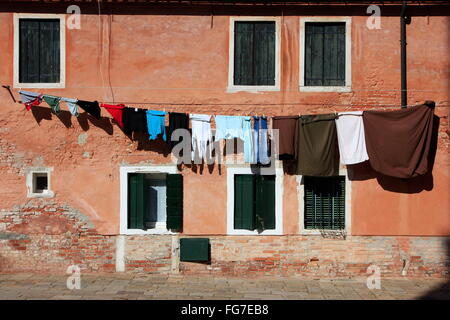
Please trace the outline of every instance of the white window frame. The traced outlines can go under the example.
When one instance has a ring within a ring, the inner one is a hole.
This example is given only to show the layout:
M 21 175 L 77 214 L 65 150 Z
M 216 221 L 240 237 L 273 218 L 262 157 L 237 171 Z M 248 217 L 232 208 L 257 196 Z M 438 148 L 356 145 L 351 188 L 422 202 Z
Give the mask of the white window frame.
M 66 53 L 65 28 L 65 14 L 34 14 L 14 13 L 13 23 L 14 25 L 14 37 L 13 70 L 13 88 L 65 88 Z M 60 81 L 56 83 L 23 83 L 19 82 L 19 30 L 19 19 L 59 19 L 60 23 Z
M 304 235 L 321 235 L 320 229 L 306 229 L 304 223 L 304 184 L 303 182 L 304 180 L 302 175 L 297 175 L 297 194 L 298 198 L 299 210 L 299 234 Z M 345 176 L 345 227 L 344 229 L 347 237 L 351 235 L 351 216 L 352 218 L 351 207 L 352 183 L 348 176 L 348 169 L 342 166 L 339 170 L 339 176 Z
M 33 168 L 28 168 L 26 172 L 26 177 L 27 197 L 30 198 L 49 198 L 54 197 L 54 193 L 51 188 L 51 173 L 53 170 L 53 168 L 39 167 L 31 167 Z M 43 173 L 47 175 L 47 190 L 41 193 L 36 193 L 34 192 L 35 180 L 34 178 L 35 174 L 40 174 Z
M 255 174 L 255 170 L 249 165 L 228 165 L 226 169 L 227 173 L 227 235 L 282 235 L 283 231 L 283 197 L 284 187 L 283 183 L 284 179 L 284 174 L 282 165 L 277 161 L 274 169 L 272 170 L 263 169 L 257 174 L 266 175 L 275 175 L 275 229 L 271 230 L 263 230 L 262 232 L 240 229 L 234 229 L 234 184 L 234 177 L 238 174 Z
M 120 234 L 126 235 L 165 234 L 178 234 L 178 232 L 173 232 L 166 229 L 166 225 L 158 224 L 154 228 L 145 230 L 137 229 L 128 229 L 128 173 L 160 173 L 175 174 L 179 173 L 176 165 L 158 165 L 138 166 L 128 165 L 126 166 L 121 166 L 120 169 Z
M 229 58 L 228 81 L 228 85 L 227 92 L 234 92 L 244 91 L 251 92 L 276 91 L 280 91 L 280 61 L 281 39 L 281 20 L 279 17 L 267 16 L 261 16 L 257 17 L 249 16 L 244 16 L 242 17 L 230 17 L 229 36 Z M 235 22 L 238 21 L 260 21 L 275 22 L 275 85 L 254 85 L 256 86 L 248 85 L 234 85 L 234 36 Z
M 352 53 L 351 41 L 351 27 L 352 17 L 338 17 L 304 17 L 300 18 L 300 61 L 299 68 L 300 66 L 299 74 L 300 76 L 299 91 L 304 92 L 352 92 L 351 51 Z M 345 54 L 345 86 L 305 86 L 304 77 L 305 79 L 305 22 L 345 22 L 346 26 L 346 36 L 345 43 L 346 47 Z

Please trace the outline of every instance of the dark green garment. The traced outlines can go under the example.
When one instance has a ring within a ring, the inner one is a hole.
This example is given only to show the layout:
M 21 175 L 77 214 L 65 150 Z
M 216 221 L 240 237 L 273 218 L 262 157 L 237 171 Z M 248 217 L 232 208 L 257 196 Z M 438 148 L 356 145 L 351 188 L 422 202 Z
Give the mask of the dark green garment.
M 297 175 L 314 176 L 335 176 L 339 174 L 339 154 L 337 144 L 337 138 L 335 120 L 337 115 L 333 114 L 322 114 L 318 115 L 310 115 L 300 116 L 298 127 L 297 170 Z
M 53 113 L 57 115 L 60 113 L 60 103 L 61 97 L 59 97 L 48 95 L 44 95 L 43 98 L 46 103 L 50 106 Z

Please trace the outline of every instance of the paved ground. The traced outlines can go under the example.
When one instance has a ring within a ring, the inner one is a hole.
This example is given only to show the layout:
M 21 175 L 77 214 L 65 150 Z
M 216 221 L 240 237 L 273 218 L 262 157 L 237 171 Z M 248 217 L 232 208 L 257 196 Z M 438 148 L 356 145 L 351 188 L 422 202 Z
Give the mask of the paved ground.
M 368 290 L 365 279 L 338 280 L 324 279 L 284 278 L 267 278 L 245 279 L 212 277 L 137 275 L 133 274 L 93 274 L 81 275 L 81 289 L 68 290 L 66 283 L 68 276 L 60 275 L 8 274 L 0 274 L 0 299 L 165 299 L 238 299 L 354 299 L 421 299 L 421 298 L 450 300 L 450 281 L 442 279 L 438 280 L 398 279 L 381 279 L 381 289 Z

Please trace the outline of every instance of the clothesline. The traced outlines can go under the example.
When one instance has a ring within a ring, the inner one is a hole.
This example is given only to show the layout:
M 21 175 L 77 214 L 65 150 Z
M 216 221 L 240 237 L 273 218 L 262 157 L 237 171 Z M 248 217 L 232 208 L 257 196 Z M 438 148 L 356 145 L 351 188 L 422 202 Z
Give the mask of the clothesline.
M 365 104 L 349 103 L 345 104 L 325 103 L 318 103 L 296 102 L 272 103 L 196 103 L 174 102 L 153 102 L 141 101 L 137 102 L 127 101 L 103 101 L 103 103 L 111 104 L 140 105 L 164 105 L 173 107 L 182 106 L 286 106 L 293 105 L 316 106 L 322 106 L 327 107 L 331 106 L 340 107 L 380 107 L 389 109 L 390 108 L 399 108 L 403 105 L 395 104 Z M 444 103 L 449 103 L 450 100 L 444 100 L 446 101 L 441 101 L 436 104 L 436 107 L 450 107 L 450 105 L 441 105 Z M 8 86 L 3 85 L 4 88 L 11 92 Z M 16 101 L 12 95 L 12 99 L 17 103 L 21 103 L 21 101 Z M 411 107 L 414 105 L 409 105 L 406 107 Z
M 411 178 L 428 172 L 428 155 L 430 151 L 433 132 L 435 102 L 427 100 L 424 104 L 394 111 L 354 110 L 345 112 L 331 112 L 319 114 L 276 116 L 271 117 L 274 136 L 270 138 L 278 147 L 279 158 L 296 160 L 296 174 L 306 176 L 335 176 L 339 174 L 339 161 L 336 153 L 338 149 L 341 161 L 344 165 L 354 164 L 369 160 L 373 169 L 386 175 L 401 178 Z M 171 149 L 175 146 L 174 140 L 182 128 L 186 134 L 191 126 L 191 157 L 186 161 L 198 159 L 196 155 L 208 162 L 212 155 L 211 143 L 217 141 L 238 138 L 244 142 L 244 162 L 266 164 L 270 161 L 268 149 L 269 142 L 268 131 L 268 117 L 225 115 L 169 112 L 132 107 L 128 104 L 108 104 L 74 99 L 26 91 L 18 91 L 28 110 L 39 105 L 44 100 L 55 114 L 60 114 L 60 102 L 65 102 L 72 116 L 79 116 L 78 106 L 99 120 L 101 116 L 100 107 L 105 108 L 126 135 L 139 132 L 148 134 L 149 141 L 161 137 Z M 211 124 L 214 118 L 216 130 L 214 135 Z M 165 122 L 167 115 L 169 122 L 167 133 Z M 340 115 L 351 115 L 354 117 L 340 117 Z M 402 125 L 396 125 L 401 121 Z
M 321 103 L 305 103 L 301 102 L 283 103 L 178 103 L 156 102 L 141 102 L 107 101 L 103 103 L 110 103 L 130 105 L 155 105 L 178 106 L 278 106 L 276 105 L 284 106 L 295 105 L 306 106 L 325 106 L 348 107 L 372 107 L 395 108 L 400 108 L 403 106 L 399 104 L 337 104 L 331 103 L 327 104 Z M 450 107 L 450 105 L 442 105 L 436 104 L 436 107 Z M 407 105 L 407 107 L 411 107 L 415 105 Z
M 105 101 L 102 103 L 111 103 L 129 105 L 155 105 L 178 106 L 259 106 L 263 106 L 286 105 L 286 106 L 293 105 L 330 106 L 344 107 L 346 106 L 373 107 L 394 108 L 398 108 L 402 107 L 401 105 L 371 104 L 334 104 L 312 103 L 250 103 L 245 104 L 241 103 L 224 103 L 220 104 L 216 103 L 178 103 L 156 102 L 139 102 L 109 101 Z M 436 107 L 450 107 L 450 105 L 446 105 L 436 104 Z M 407 107 L 411 107 L 415 105 L 407 105 Z M 16 103 L 23 104 L 19 101 L 16 101 Z

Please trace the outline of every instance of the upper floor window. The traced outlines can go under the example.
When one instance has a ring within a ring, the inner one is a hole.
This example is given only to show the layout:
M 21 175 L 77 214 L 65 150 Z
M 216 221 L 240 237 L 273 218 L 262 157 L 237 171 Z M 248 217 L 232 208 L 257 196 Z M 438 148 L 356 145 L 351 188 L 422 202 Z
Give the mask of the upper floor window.
M 231 18 L 230 48 L 229 89 L 237 91 L 242 90 L 246 91 L 263 90 L 279 90 L 279 39 L 278 22 L 277 18 Z
M 300 91 L 350 91 L 351 76 L 350 55 L 350 34 L 349 22 L 347 18 L 305 18 L 301 20 L 301 76 Z
M 43 87 L 47 88 L 56 87 L 54 88 L 64 87 L 64 19 L 56 15 L 27 15 L 17 14 L 15 18 L 14 78 L 14 83 L 15 87 L 30 88 L 36 88 Z

